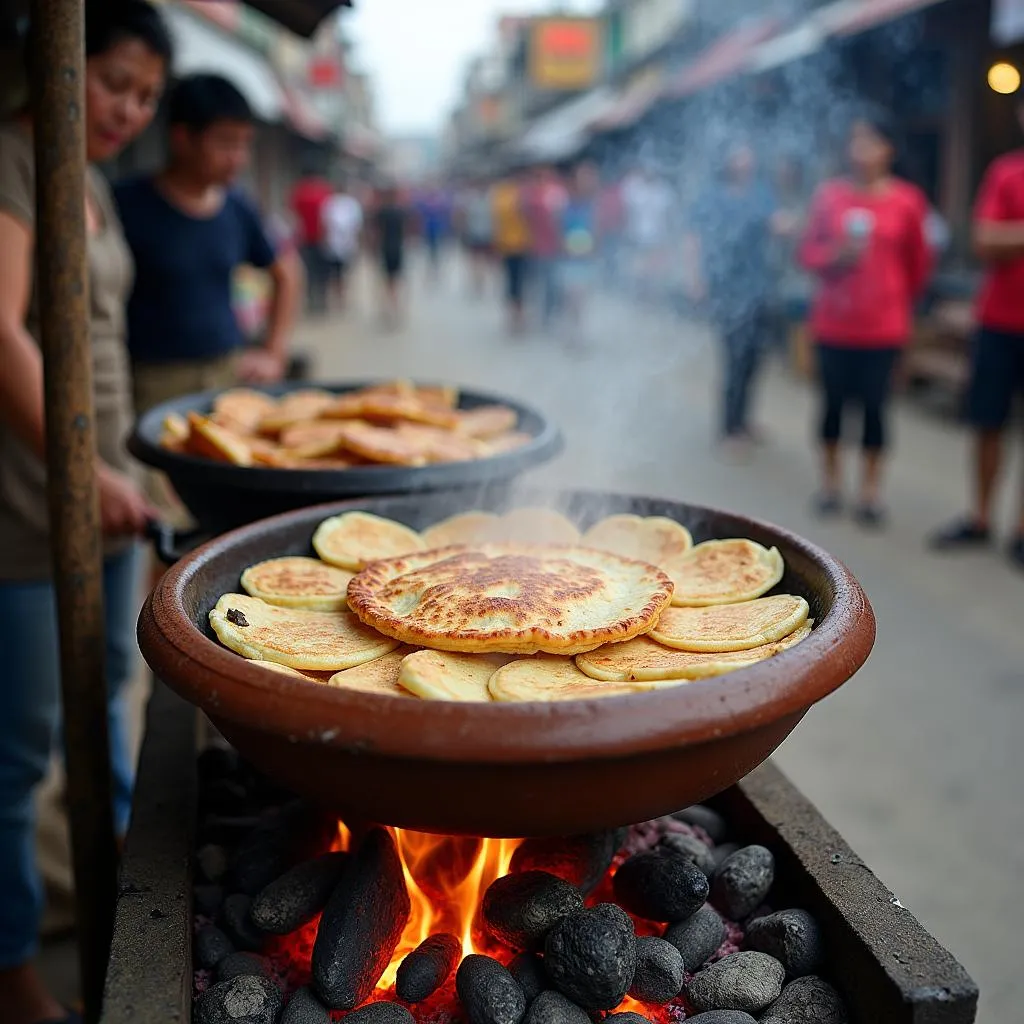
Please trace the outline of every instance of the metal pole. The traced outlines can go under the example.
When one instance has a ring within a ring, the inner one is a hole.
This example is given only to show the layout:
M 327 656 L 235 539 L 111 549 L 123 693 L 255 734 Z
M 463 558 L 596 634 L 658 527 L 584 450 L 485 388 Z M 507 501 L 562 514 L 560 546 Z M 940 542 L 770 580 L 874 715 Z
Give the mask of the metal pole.
M 63 714 L 82 987 L 87 1021 L 99 1019 L 116 897 L 116 862 L 109 752 L 101 541 L 94 469 L 95 455 L 85 210 L 84 0 L 33 0 L 32 86 L 36 181 L 36 275 L 44 369 L 49 513 L 60 638 Z

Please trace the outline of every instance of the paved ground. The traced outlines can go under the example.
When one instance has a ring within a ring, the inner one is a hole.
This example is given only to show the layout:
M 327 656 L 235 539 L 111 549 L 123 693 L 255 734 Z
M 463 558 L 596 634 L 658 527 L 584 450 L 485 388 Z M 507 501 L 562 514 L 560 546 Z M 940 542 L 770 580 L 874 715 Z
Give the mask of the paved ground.
M 1024 577 L 993 553 L 941 560 L 924 552 L 923 534 L 962 506 L 966 444 L 958 428 L 906 402 L 897 417 L 898 449 L 888 486 L 893 522 L 883 534 L 867 534 L 846 521 L 823 526 L 808 514 L 816 473 L 808 442 L 814 402 L 810 388 L 776 365 L 764 383 L 759 413 L 772 441 L 745 466 L 721 462 L 710 444 L 714 402 L 714 351 L 704 331 L 607 301 L 594 308 L 590 345 L 572 351 L 556 336 L 506 337 L 495 297 L 470 301 L 453 265 L 439 285 L 415 276 L 408 326 L 394 333 L 381 330 L 368 291 L 345 318 L 303 332 L 323 379 L 401 374 L 505 390 L 537 405 L 561 421 L 567 436 L 567 453 L 536 478 L 560 484 L 632 491 L 729 507 L 779 522 L 815 540 L 844 559 L 863 581 L 879 617 L 879 643 L 866 669 L 809 715 L 778 754 L 782 765 L 899 897 L 960 958 L 982 986 L 983 1024 L 1017 1020 L 1024 997 L 1019 951 L 1020 880 L 1024 866 L 1023 744 L 1018 741 L 1024 722 Z

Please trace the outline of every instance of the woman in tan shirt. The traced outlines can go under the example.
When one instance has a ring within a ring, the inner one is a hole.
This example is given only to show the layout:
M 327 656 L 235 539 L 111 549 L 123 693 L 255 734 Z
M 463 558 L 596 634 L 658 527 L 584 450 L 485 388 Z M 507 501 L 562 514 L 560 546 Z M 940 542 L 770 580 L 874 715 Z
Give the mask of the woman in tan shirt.
M 38 313 L 33 261 L 35 193 L 31 118 L 26 114 L 0 126 L 0 649 L 4 660 L 0 683 L 0 1004 L 5 1024 L 32 1024 L 73 1020 L 47 993 L 32 966 L 41 911 L 41 891 L 34 859 L 33 790 L 45 773 L 58 730 L 60 708 L 58 646 L 45 487 L 42 359 L 38 344 Z M 132 774 L 119 695 L 132 670 L 139 559 L 135 540 L 143 531 L 153 511 L 132 477 L 123 443 L 132 415 L 124 332 L 124 309 L 132 281 L 132 263 L 107 186 L 97 170 L 89 167 L 86 200 L 98 485 L 102 528 L 107 542 L 104 572 L 112 759 L 118 827 L 125 829 L 130 805 Z M 170 65 L 171 42 L 158 12 L 144 0 L 94 0 L 86 6 L 86 155 L 91 164 L 111 159 L 146 127 L 155 113 Z

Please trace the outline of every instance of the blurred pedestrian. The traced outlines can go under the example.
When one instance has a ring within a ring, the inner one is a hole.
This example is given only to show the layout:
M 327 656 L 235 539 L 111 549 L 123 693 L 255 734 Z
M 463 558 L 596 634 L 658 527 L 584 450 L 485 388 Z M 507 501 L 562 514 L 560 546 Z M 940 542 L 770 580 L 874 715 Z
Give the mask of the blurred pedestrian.
M 925 233 L 928 204 L 920 189 L 892 174 L 898 150 L 896 126 L 887 113 L 874 110 L 859 117 L 852 125 L 847 149 L 851 176 L 826 182 L 816 193 L 801 250 L 802 264 L 818 278 L 818 289 L 812 306 L 811 325 L 817 348 L 823 401 L 820 428 L 822 451 L 822 484 L 815 506 L 821 515 L 835 515 L 843 509 L 840 445 L 844 412 L 853 403 L 863 408 L 862 472 L 855 515 L 864 526 L 877 527 L 885 521 L 880 493 L 883 456 L 887 445 L 886 410 L 893 374 L 899 355 L 911 339 L 915 303 L 927 283 L 933 260 Z
M 523 190 L 523 209 L 531 237 L 530 260 L 531 286 L 537 289 L 540 324 L 545 327 L 549 326 L 558 312 L 560 303 L 560 286 L 559 271 L 562 254 L 562 216 L 568 197 L 568 192 L 557 169 L 550 166 L 542 165 L 532 170 Z
M 448 237 L 451 221 L 451 211 L 447 195 L 440 185 L 432 183 L 423 190 L 416 204 L 416 210 L 423 242 L 428 258 L 428 271 L 432 281 L 438 278 L 443 247 Z
M 521 333 L 525 326 L 525 293 L 526 281 L 529 270 L 529 255 L 532 241 L 523 206 L 522 179 L 517 176 L 510 176 L 497 183 L 491 193 L 494 248 L 503 261 L 505 276 L 505 295 L 508 312 L 510 331 L 515 334 Z
M 559 283 L 565 306 L 565 311 L 574 338 L 578 340 L 583 329 L 583 320 L 587 301 L 596 282 L 598 247 L 598 231 L 597 224 L 599 179 L 593 165 L 584 162 L 576 168 L 571 178 L 570 190 L 560 218 L 562 256 L 559 268 Z
M 115 186 L 115 196 L 137 269 L 128 310 L 128 340 L 137 410 L 141 413 L 172 398 L 197 391 L 231 386 L 241 381 L 260 385 L 281 381 L 287 368 L 288 348 L 298 306 L 301 275 L 299 261 L 290 249 L 278 254 L 253 203 L 233 185 L 249 163 L 255 127 L 248 101 L 230 81 L 215 74 L 199 74 L 179 79 L 168 98 L 169 162 L 157 175 L 128 180 Z M 245 265 L 267 271 L 272 289 L 265 337 L 259 347 L 248 347 L 232 302 L 235 273 Z
M 321 212 L 324 250 L 328 262 L 330 288 L 342 311 L 346 307 L 348 275 L 358 255 L 363 219 L 363 211 L 359 202 L 347 189 L 343 181 L 339 181 L 334 192 L 324 203 Z
M 372 221 L 373 243 L 382 277 L 384 303 L 381 317 L 386 327 L 395 327 L 400 324 L 402 313 L 402 297 L 401 290 L 405 267 L 405 255 L 410 217 L 410 211 L 397 186 L 389 185 L 380 189 Z
M 44 899 L 35 859 L 35 790 L 47 771 L 58 736 L 60 712 L 60 649 L 52 574 L 46 486 L 43 362 L 39 347 L 39 295 L 35 258 L 35 171 L 31 113 L 26 110 L 0 126 L 0 408 L 0 643 L 3 653 L 0 719 L 0 1002 L 4 1024 L 77 1021 L 50 994 L 33 966 Z M 156 513 L 133 478 L 124 442 L 132 423 L 131 394 L 124 343 L 125 308 L 132 277 L 132 263 L 110 191 L 96 165 L 113 159 L 143 131 L 156 113 L 171 61 L 171 40 L 158 12 L 142 0 L 86 4 L 83 130 L 88 167 L 84 184 L 88 266 L 87 326 L 92 356 L 99 524 L 103 534 L 103 578 L 109 727 L 115 826 L 122 837 L 128 826 L 133 775 L 125 691 L 138 658 L 134 632 L 141 567 L 136 539 Z
M 973 505 L 970 514 L 940 531 L 932 540 L 936 550 L 952 550 L 986 545 L 991 542 L 993 498 L 1002 466 L 1003 438 L 1012 413 L 1014 398 L 1024 393 L 1024 148 L 1000 157 L 988 170 L 977 201 L 974 228 L 974 250 L 986 265 L 986 276 L 978 301 L 978 328 L 972 351 L 972 376 L 968 397 L 968 415 L 975 432 Z M 1011 560 L 1024 569 L 1024 500 L 1009 549 Z M 1017 100 L 1017 117 L 1024 128 L 1024 98 Z
M 603 283 L 608 287 L 616 287 L 620 284 L 619 273 L 621 266 L 621 254 L 625 225 L 625 211 L 622 182 L 610 172 L 606 170 L 597 198 L 597 234 L 601 241 L 599 259 Z
M 722 353 L 722 389 L 719 436 L 727 447 L 736 451 L 761 438 L 750 420 L 755 380 L 772 337 L 771 305 L 773 276 L 770 262 L 775 202 L 770 188 L 760 179 L 754 152 L 746 143 L 734 143 L 728 148 L 719 179 L 710 184 L 695 204 L 685 248 L 688 284 L 695 303 L 704 305 L 718 334 Z
M 305 269 L 307 296 L 307 311 L 314 316 L 326 313 L 328 284 L 330 269 L 324 249 L 323 206 L 335 191 L 331 182 L 314 167 L 321 161 L 311 155 L 306 157 L 306 171 L 293 188 L 290 203 L 297 222 L 297 235 L 300 253 Z
M 469 277 L 471 294 L 478 297 L 482 294 L 491 265 L 493 238 L 492 204 L 489 190 L 485 182 L 475 182 L 470 184 L 461 197 L 459 211 L 461 236 L 469 264 Z
M 646 301 L 655 300 L 666 284 L 667 262 L 669 248 L 674 228 L 676 202 L 671 189 L 653 165 L 646 163 L 628 174 L 622 186 L 625 238 L 628 253 L 627 274 L 630 286 L 636 298 Z

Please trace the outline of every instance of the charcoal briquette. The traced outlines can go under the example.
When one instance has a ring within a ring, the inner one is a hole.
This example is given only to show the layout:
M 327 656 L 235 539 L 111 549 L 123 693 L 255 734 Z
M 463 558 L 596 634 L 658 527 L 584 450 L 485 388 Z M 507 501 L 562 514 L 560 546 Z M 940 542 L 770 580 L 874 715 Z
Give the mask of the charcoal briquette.
M 544 871 L 559 877 L 580 889 L 585 896 L 601 882 L 622 842 L 616 830 L 562 838 L 552 837 L 526 839 L 515 851 L 510 864 L 510 872 Z
M 601 1024 L 648 1024 L 649 1018 L 641 1014 L 631 1011 L 625 1011 L 618 1013 L 610 1014 L 602 1018 Z
M 685 970 L 689 973 L 694 973 L 709 960 L 720 947 L 726 936 L 726 928 L 720 915 L 711 907 L 706 905 L 686 921 L 669 926 L 664 934 L 663 938 L 677 949 L 682 958 Z
M 717 1010 L 699 1014 L 693 1017 L 686 1018 L 687 1024 L 757 1024 L 756 1018 L 743 1011 L 729 1010 Z
M 810 974 L 819 966 L 823 957 L 822 938 L 820 928 L 811 914 L 801 909 L 792 909 L 778 912 L 750 921 L 745 930 L 745 943 L 751 949 L 769 954 L 782 962 L 789 979 L 799 978 Z
M 330 1016 L 327 1010 L 308 987 L 303 987 L 296 991 L 287 1004 L 281 1017 L 280 1024 L 330 1024 Z
M 203 969 L 213 969 L 226 957 L 235 951 L 234 945 L 225 933 L 215 926 L 208 926 L 201 929 L 196 935 L 194 946 L 196 963 Z
M 541 957 L 533 953 L 525 952 L 514 957 L 507 967 L 509 971 L 524 991 L 528 1005 L 544 991 L 549 988 L 549 981 Z
M 665 846 L 659 846 L 652 850 L 635 855 L 621 864 L 612 880 L 616 901 L 628 911 L 651 921 L 670 922 L 686 920 L 703 906 L 708 896 L 709 884 L 707 877 L 694 863 Z
M 709 878 L 713 875 L 716 865 L 711 848 L 701 840 L 691 835 L 683 833 L 668 833 L 661 841 L 661 845 L 690 861 L 697 867 Z
M 219 912 L 225 897 L 225 893 L 222 885 L 206 884 L 198 884 L 193 889 L 193 908 L 195 913 L 212 919 L 216 917 Z
M 789 982 L 777 1000 L 770 1005 L 761 1020 L 761 1024 L 847 1024 L 849 1019 L 845 1005 L 840 995 L 830 984 L 815 976 L 809 976 Z
M 282 996 L 278 987 L 267 979 L 256 975 L 242 975 L 228 981 L 220 982 L 209 987 L 198 998 L 195 1005 L 195 1024 L 274 1024 L 282 1005 Z
M 198 833 L 203 843 L 214 843 L 230 848 L 234 847 L 260 824 L 260 817 L 255 814 L 236 814 L 206 813 L 199 823 Z
M 759 845 L 751 845 L 742 848 L 722 863 L 716 871 L 711 888 L 711 902 L 727 917 L 737 921 L 744 919 L 756 910 L 766 899 L 774 880 L 774 857 L 768 849 Z
M 523 1024 L 591 1024 L 589 1015 L 581 1008 L 560 993 L 552 990 L 543 991 L 529 1006 Z
M 390 833 L 385 828 L 375 827 L 368 832 L 356 851 L 350 855 L 341 879 L 328 901 L 320 921 L 312 955 L 313 987 L 320 998 L 331 1009 L 352 1010 L 368 998 L 390 962 L 410 913 L 410 902 L 398 853 Z
M 507 969 L 493 958 L 478 954 L 471 954 L 463 959 L 456 974 L 456 990 L 470 1024 L 520 1024 L 526 1012 L 526 999 L 523 991 Z
M 251 898 L 243 893 L 235 893 L 225 899 L 221 909 L 221 925 L 224 931 L 238 949 L 245 951 L 259 951 L 263 947 L 264 935 L 253 923 L 250 916 Z
M 228 981 L 244 975 L 255 975 L 274 981 L 273 973 L 268 959 L 255 953 L 242 951 L 232 953 L 221 960 L 217 968 L 216 977 L 218 982 Z
M 684 964 L 679 951 L 664 939 L 653 937 L 641 937 L 636 940 L 636 968 L 629 995 L 642 1002 L 661 1005 L 667 1003 L 678 995 L 684 982 Z
M 197 757 L 197 772 L 200 781 L 204 786 L 218 778 L 234 776 L 239 771 L 240 759 L 238 753 L 232 748 L 211 745 L 205 748 Z
M 781 963 L 764 953 L 747 951 L 735 953 L 705 968 L 692 978 L 686 989 L 687 998 L 698 1012 L 724 1009 L 741 1010 L 754 1014 L 759 1013 L 778 999 L 782 989 L 785 973 Z
M 228 854 L 225 848 L 217 844 L 209 843 L 200 847 L 196 852 L 196 864 L 198 875 L 204 882 L 212 884 L 220 883 L 226 874 L 228 866 Z
M 741 848 L 739 844 L 730 842 L 712 847 L 712 856 L 714 860 L 716 869 Z
M 298 864 L 266 887 L 254 898 L 250 912 L 253 922 L 267 934 L 286 935 L 306 924 L 322 911 L 334 889 L 338 885 L 348 857 L 348 853 L 334 852 Z
M 369 1003 L 346 1015 L 345 1020 L 355 1024 L 415 1024 L 415 1018 L 407 1008 L 395 1002 L 383 1000 Z
M 203 786 L 201 793 L 201 803 L 204 808 L 210 811 L 229 813 L 238 813 L 247 809 L 251 805 L 250 795 L 247 789 L 241 782 L 234 778 L 220 777 Z
M 562 879 L 544 871 L 526 871 L 497 878 L 488 888 L 482 902 L 482 918 L 490 934 L 513 949 L 520 950 L 536 948 L 555 924 L 583 906 L 583 896 L 579 889 Z
M 600 904 L 594 907 L 579 911 L 560 921 L 546 937 L 544 962 L 546 971 L 554 986 L 570 999 L 586 1010 L 611 1010 L 620 1004 L 632 983 L 636 967 L 636 942 L 632 921 L 620 907 L 613 904 Z
M 458 937 L 449 933 L 439 933 L 430 936 L 404 958 L 397 971 L 396 980 L 396 994 L 403 1002 L 416 1003 L 427 999 L 445 983 L 455 968 L 462 953 L 462 944 Z
M 677 820 L 687 824 L 701 828 L 716 845 L 722 843 L 728 833 L 728 825 L 723 815 L 704 805 L 696 804 L 671 815 Z

